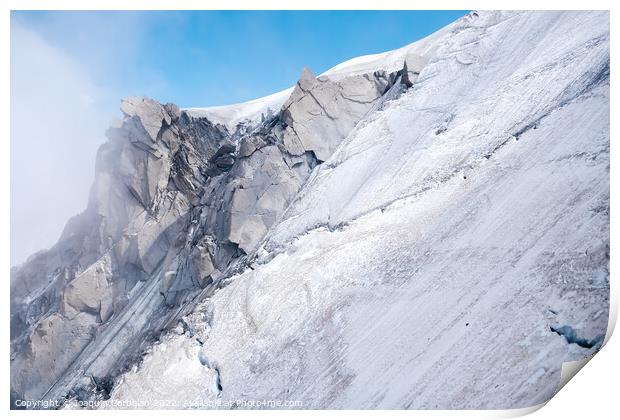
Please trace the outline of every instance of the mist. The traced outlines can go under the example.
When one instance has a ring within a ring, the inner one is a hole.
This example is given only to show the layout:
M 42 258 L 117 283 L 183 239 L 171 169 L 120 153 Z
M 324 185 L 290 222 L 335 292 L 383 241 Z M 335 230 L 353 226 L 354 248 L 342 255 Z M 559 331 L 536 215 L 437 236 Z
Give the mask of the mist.
M 11 189 L 10 193 L 11 225 L 11 265 L 21 264 L 30 255 L 40 250 L 51 247 L 58 239 L 66 222 L 71 216 L 80 212 L 86 207 L 88 192 L 94 176 L 94 162 L 98 146 L 105 141 L 104 131 L 113 114 L 110 99 L 114 94 L 96 85 L 82 66 L 74 59 L 53 46 L 39 35 L 13 20 L 11 26 Z

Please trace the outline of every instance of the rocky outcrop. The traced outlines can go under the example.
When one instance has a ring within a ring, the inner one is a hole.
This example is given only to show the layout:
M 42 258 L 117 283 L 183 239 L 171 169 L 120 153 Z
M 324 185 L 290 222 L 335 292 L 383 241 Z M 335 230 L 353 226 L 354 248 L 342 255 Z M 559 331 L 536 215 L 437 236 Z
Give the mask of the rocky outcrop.
M 173 105 L 161 105 L 155 101 L 143 98 L 129 98 L 120 105 L 125 115 L 122 123 L 112 126 L 107 133 L 109 141 L 100 148 L 97 158 L 96 175 L 87 210 L 68 223 L 59 242 L 49 251 L 40 254 L 12 272 L 12 388 L 14 393 L 25 398 L 38 398 L 48 391 L 77 357 L 139 296 L 142 283 L 159 280 L 157 275 L 166 256 L 176 248 L 175 244 L 185 224 L 191 203 L 196 200 L 199 186 L 207 178 L 200 173 L 208 164 L 203 153 L 216 149 L 227 133 L 219 127 L 210 127 L 210 139 L 199 138 L 184 134 L 179 109 Z M 206 140 L 213 142 L 209 149 L 201 143 Z M 53 341 L 40 339 L 41 335 L 54 337 Z M 196 166 L 183 165 L 189 158 Z M 70 346 L 62 344 L 64 340 L 73 342 Z
M 292 95 L 283 106 L 283 122 L 285 126 L 283 137 L 283 143 L 289 153 L 297 156 L 311 151 L 319 161 L 326 161 L 342 139 L 368 111 L 370 105 L 386 92 L 387 82 L 384 78 L 371 75 L 355 76 L 336 82 L 332 82 L 325 78 L 316 79 L 308 69 L 304 69 L 300 79 Z
M 97 382 L 121 373 L 150 341 L 191 309 L 196 298 L 218 287 L 220 282 L 253 253 L 317 166 L 330 157 L 340 143 L 394 86 L 404 89 L 415 73 L 408 73 L 406 63 L 404 69 L 390 72 L 380 71 L 333 79 L 314 76 L 306 69 L 279 113 L 269 116 L 253 127 L 239 126 L 233 131 L 204 117 L 191 115 L 172 104 L 163 105 L 149 98 L 131 97 L 121 102 L 122 120 L 107 131 L 108 141 L 98 151 L 95 180 L 86 211 L 69 221 L 58 244 L 11 271 L 11 386 L 13 398 L 63 398 L 69 395 L 92 396 Z
M 95 315 L 100 323 L 106 322 L 113 313 L 113 279 L 111 271 L 110 255 L 106 254 L 104 257 L 92 265 L 64 287 L 62 307 L 62 313 L 71 319 L 83 312 Z
M 177 401 L 195 401 L 198 408 L 226 407 L 226 401 L 300 401 L 303 409 L 517 409 L 544 403 L 559 389 L 563 363 L 591 357 L 603 344 L 609 318 L 609 199 L 610 195 L 609 20 L 608 12 L 486 12 L 472 13 L 414 48 L 430 59 L 410 90 L 399 96 L 402 85 L 393 85 L 369 110 L 323 164 L 317 166 L 260 246 L 250 267 L 229 280 L 233 283 L 204 300 L 176 331 L 152 348 L 147 361 L 121 377 L 111 394 L 111 402 L 162 395 Z M 310 99 L 297 101 L 313 111 L 304 121 L 331 124 L 332 108 Z M 320 83 L 306 74 L 297 93 Z M 315 150 L 311 136 L 299 140 L 299 148 Z M 353 61 L 358 70 L 377 58 Z M 260 142 L 253 138 L 244 149 L 249 154 Z M 379 58 L 389 62 L 391 54 Z

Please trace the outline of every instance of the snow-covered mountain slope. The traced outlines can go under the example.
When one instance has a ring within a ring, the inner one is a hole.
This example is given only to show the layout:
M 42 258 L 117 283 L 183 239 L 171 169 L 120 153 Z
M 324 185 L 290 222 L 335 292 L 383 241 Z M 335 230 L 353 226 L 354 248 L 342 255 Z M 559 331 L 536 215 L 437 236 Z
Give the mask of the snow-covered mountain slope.
M 530 406 L 550 399 L 558 387 L 562 362 L 585 358 L 600 348 L 607 328 L 609 295 L 609 19 L 606 12 L 479 12 L 470 14 L 422 43 L 426 62 L 413 86 L 400 96 L 381 103 L 358 122 L 328 160 L 317 167 L 264 239 L 251 268 L 229 279 L 144 358 L 142 364 L 121 377 L 111 394 L 113 400 L 176 399 L 180 406 L 231 400 L 300 400 L 306 408 L 512 408 Z M 355 67 L 380 62 L 381 56 L 353 61 Z M 186 387 L 177 378 L 188 376 Z
M 609 18 L 606 12 L 472 12 L 431 36 L 395 51 L 349 60 L 316 77 L 306 68 L 294 88 L 243 104 L 188 110 L 144 98 L 129 98 L 122 102 L 123 120 L 108 130 L 109 141 L 101 147 L 88 209 L 69 221 L 58 244 L 11 271 L 11 399 L 105 400 L 116 406 L 156 400 L 207 408 L 231 400 L 299 401 L 307 408 L 517 408 L 548 400 L 557 388 L 562 361 L 584 358 L 601 348 L 607 325 L 609 294 Z

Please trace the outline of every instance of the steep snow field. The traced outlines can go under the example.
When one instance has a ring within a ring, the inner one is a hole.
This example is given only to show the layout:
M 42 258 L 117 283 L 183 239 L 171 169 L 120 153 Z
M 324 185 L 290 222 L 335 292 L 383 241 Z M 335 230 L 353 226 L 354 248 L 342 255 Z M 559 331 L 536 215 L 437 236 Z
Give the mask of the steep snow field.
M 520 408 L 549 400 L 557 389 L 563 362 L 587 357 L 600 347 L 607 328 L 609 283 L 609 20 L 606 12 L 480 12 L 471 14 L 426 39 L 392 53 L 352 60 L 327 72 L 334 76 L 345 69 L 362 72 L 386 66 L 413 51 L 429 60 L 411 89 L 362 120 L 329 160 L 318 167 L 263 243 L 252 269 L 228 280 L 228 285 L 200 305 L 178 330 L 167 335 L 132 372 L 125 374 L 112 392 L 112 401 L 165 397 L 183 403 L 234 399 L 301 400 L 304 408 Z

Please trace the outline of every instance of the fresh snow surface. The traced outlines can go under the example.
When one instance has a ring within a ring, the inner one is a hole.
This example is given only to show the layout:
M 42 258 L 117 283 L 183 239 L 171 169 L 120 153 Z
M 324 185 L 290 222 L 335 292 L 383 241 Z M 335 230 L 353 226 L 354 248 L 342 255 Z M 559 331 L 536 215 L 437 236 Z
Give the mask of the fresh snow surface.
M 607 12 L 483 12 L 466 16 L 435 35 L 421 49 L 429 61 L 412 88 L 360 123 L 330 159 L 318 167 L 266 240 L 253 269 L 236 276 L 186 320 L 190 329 L 164 338 L 136 371 L 125 374 L 112 392 L 112 401 L 162 395 L 180 402 L 221 401 L 232 399 L 302 400 L 304 408 L 421 408 L 498 409 L 527 407 L 551 399 L 559 384 L 562 362 L 585 358 L 594 351 L 571 342 L 551 329 L 566 326 L 584 339 L 600 343 L 606 330 L 608 313 L 609 175 L 609 20 Z M 349 61 L 351 67 L 373 66 L 386 56 Z M 218 376 L 222 390 L 213 385 Z M 332 75 L 345 69 L 337 65 Z
M 195 117 L 206 117 L 212 122 L 226 126 L 230 132 L 234 132 L 237 125 L 242 122 L 249 122 L 250 124 L 260 122 L 262 115 L 266 115 L 270 112 L 276 114 L 293 91 L 292 87 L 267 96 L 242 103 L 229 105 L 201 108 L 186 108 L 183 110 Z

